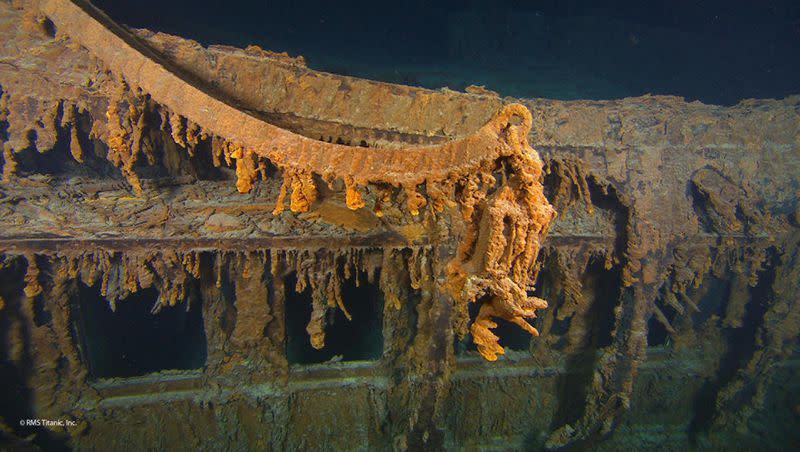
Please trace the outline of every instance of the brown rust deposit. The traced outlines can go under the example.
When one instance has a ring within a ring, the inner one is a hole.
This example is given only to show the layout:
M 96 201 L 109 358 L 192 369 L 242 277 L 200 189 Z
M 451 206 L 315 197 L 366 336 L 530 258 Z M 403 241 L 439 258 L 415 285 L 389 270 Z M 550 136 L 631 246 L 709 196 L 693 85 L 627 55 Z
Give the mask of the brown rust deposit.
M 744 101 L 732 107 L 711 106 L 662 95 L 607 101 L 563 101 L 502 98 L 483 87 L 435 91 L 328 74 L 306 68 L 304 59 L 250 47 L 204 46 L 182 38 L 118 25 L 85 0 L 0 1 L 0 139 L 3 143 L 0 218 L 0 448 L 150 449 L 347 450 L 405 450 L 641 448 L 641 437 L 658 449 L 780 448 L 759 430 L 766 424 L 791 436 L 797 420 L 800 248 L 800 98 Z M 19 426 L 19 419 L 70 420 L 70 426 Z M 149 352 L 133 360 L 129 343 L 138 341 Z

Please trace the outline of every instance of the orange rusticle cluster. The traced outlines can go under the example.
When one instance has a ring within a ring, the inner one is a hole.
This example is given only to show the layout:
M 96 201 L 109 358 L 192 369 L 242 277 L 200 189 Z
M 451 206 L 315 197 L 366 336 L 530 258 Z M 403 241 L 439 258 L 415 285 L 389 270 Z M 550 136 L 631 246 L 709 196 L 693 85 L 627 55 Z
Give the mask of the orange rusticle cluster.
M 187 296 L 187 283 L 190 277 L 200 278 L 200 252 L 164 250 L 133 253 L 109 252 L 105 251 L 60 253 L 57 257 L 29 254 L 24 257 L 27 262 L 24 293 L 29 297 L 34 297 L 42 293 L 41 273 L 37 263 L 37 257 L 52 263 L 58 274 L 48 276 L 68 280 L 79 280 L 90 287 L 99 284 L 101 294 L 109 303 L 112 310 L 116 309 L 117 302 L 142 289 L 153 287 L 158 288 L 159 296 L 152 308 L 157 313 L 162 307 L 175 305 L 185 300 Z
M 272 278 L 279 279 L 292 272 L 296 275 L 295 292 L 300 293 L 310 290 L 312 305 L 312 312 L 306 328 L 310 343 L 317 350 L 325 347 L 327 318 L 330 310 L 339 309 L 349 321 L 353 319 L 346 306 L 342 293 L 342 288 L 345 281 L 352 281 L 356 287 L 363 283 L 362 279 L 371 284 L 378 283 L 387 300 L 387 305 L 395 309 L 400 309 L 401 299 L 399 281 L 403 280 L 401 273 L 407 268 L 413 280 L 414 269 L 419 267 L 419 261 L 425 259 L 430 253 L 430 248 L 414 247 L 410 256 L 406 257 L 398 249 L 386 248 L 382 250 L 371 248 L 333 249 L 273 250 L 270 257 Z
M 545 197 L 541 183 L 542 163 L 538 155 L 527 144 L 523 134 L 509 139 L 516 150 L 505 159 L 501 174 L 503 178 L 500 188 L 487 197 L 485 191 L 477 191 L 469 205 L 462 208 L 470 226 L 456 258 L 449 266 L 452 287 L 463 312 L 468 303 L 482 301 L 479 313 L 470 330 L 479 352 L 487 360 L 493 361 L 505 351 L 492 331 L 497 325 L 492 319 L 500 318 L 518 325 L 536 337 L 539 332 L 524 319 L 535 317 L 535 310 L 547 308 L 547 302 L 539 298 L 528 296 L 527 292 L 535 278 L 534 265 L 542 242 L 556 213 Z M 483 174 L 481 178 L 475 178 L 491 186 L 498 183 L 491 174 Z M 462 324 L 458 330 L 462 337 L 466 332 L 466 325 Z M 522 112 L 525 124 L 529 124 L 530 116 Z

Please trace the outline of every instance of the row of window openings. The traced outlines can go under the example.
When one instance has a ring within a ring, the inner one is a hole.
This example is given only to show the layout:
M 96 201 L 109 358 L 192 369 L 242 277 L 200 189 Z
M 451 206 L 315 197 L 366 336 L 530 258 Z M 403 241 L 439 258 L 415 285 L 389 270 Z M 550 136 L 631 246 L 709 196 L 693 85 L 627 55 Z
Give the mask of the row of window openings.
M 163 308 L 157 315 L 150 312 L 159 293 L 154 289 L 144 289 L 118 302 L 114 313 L 100 294 L 99 288 L 80 284 L 76 305 L 77 311 L 73 317 L 80 349 L 93 379 L 131 377 L 167 370 L 200 370 L 206 365 L 207 345 L 202 310 L 197 304 L 187 310 L 184 304 Z M 286 282 L 285 324 L 286 328 L 286 354 L 289 364 L 310 364 L 341 361 L 367 361 L 380 359 L 383 351 L 383 297 L 377 285 L 362 282 L 358 288 L 350 281 L 343 286 L 343 297 L 353 320 L 349 322 L 339 309 L 330 310 L 327 321 L 325 348 L 315 350 L 310 344 L 306 327 L 312 311 L 310 290 L 300 293 L 293 292 L 295 282 L 291 276 Z M 528 350 L 531 338 L 518 327 L 499 320 L 496 334 L 503 338 L 503 344 L 509 350 Z M 455 343 L 456 352 L 461 355 L 476 349 L 468 337 Z

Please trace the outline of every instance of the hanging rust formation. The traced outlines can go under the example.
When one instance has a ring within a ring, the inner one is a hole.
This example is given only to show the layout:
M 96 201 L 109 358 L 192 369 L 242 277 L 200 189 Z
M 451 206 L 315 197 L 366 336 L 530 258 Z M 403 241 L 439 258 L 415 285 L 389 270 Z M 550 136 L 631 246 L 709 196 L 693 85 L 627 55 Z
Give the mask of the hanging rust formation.
M 663 448 L 765 446 L 751 434 L 765 423 L 791 434 L 798 412 L 797 364 L 800 198 L 800 99 L 749 100 L 732 107 L 716 107 L 662 95 L 601 102 L 502 99 L 487 89 L 433 91 L 321 73 L 306 68 L 304 60 L 251 47 L 204 46 L 179 37 L 119 26 L 87 2 L 43 0 L 0 3 L 0 138 L 3 144 L 0 196 L 0 351 L 4 389 L 0 418 L 0 444 L 17 447 L 123 448 L 135 442 L 146 448 L 198 448 L 212 441 L 226 448 L 295 449 L 323 443 L 334 449 L 451 449 L 496 447 L 499 441 L 516 448 L 631 447 L 644 435 Z M 170 327 L 158 349 L 181 342 L 172 362 L 129 375 L 113 374 L 97 347 L 121 347 L 101 324 L 136 314 L 141 306 L 143 331 L 157 319 Z M 71 420 L 70 426 L 19 427 L 20 418 Z

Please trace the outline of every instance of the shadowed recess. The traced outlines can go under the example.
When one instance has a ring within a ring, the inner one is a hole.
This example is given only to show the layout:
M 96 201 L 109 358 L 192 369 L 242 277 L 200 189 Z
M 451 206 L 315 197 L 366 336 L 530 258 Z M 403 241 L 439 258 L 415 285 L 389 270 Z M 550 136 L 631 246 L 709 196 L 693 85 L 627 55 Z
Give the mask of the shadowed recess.
M 377 284 L 372 284 L 362 281 L 357 288 L 352 279 L 344 282 L 342 288 L 342 295 L 344 303 L 352 317 L 352 322 L 347 319 L 341 309 L 328 309 L 325 333 L 325 346 L 318 351 L 311 346 L 306 328 L 312 313 L 312 300 L 309 288 L 300 293 L 295 292 L 296 276 L 292 273 L 286 282 L 286 303 L 287 357 L 290 364 L 310 364 L 331 361 L 352 361 L 375 360 L 381 357 L 383 349 L 382 319 L 383 315 L 383 297 Z
M 82 341 L 83 354 L 88 362 L 91 378 L 132 377 L 165 370 L 178 370 L 197 369 L 205 366 L 207 351 L 201 309 L 197 305 L 187 310 L 187 304 L 165 307 L 158 314 L 151 314 L 151 309 L 159 293 L 153 288 L 143 289 L 116 303 L 116 312 L 112 311 L 107 301 L 100 294 L 99 287 L 89 287 L 81 283 L 77 301 L 76 326 Z

